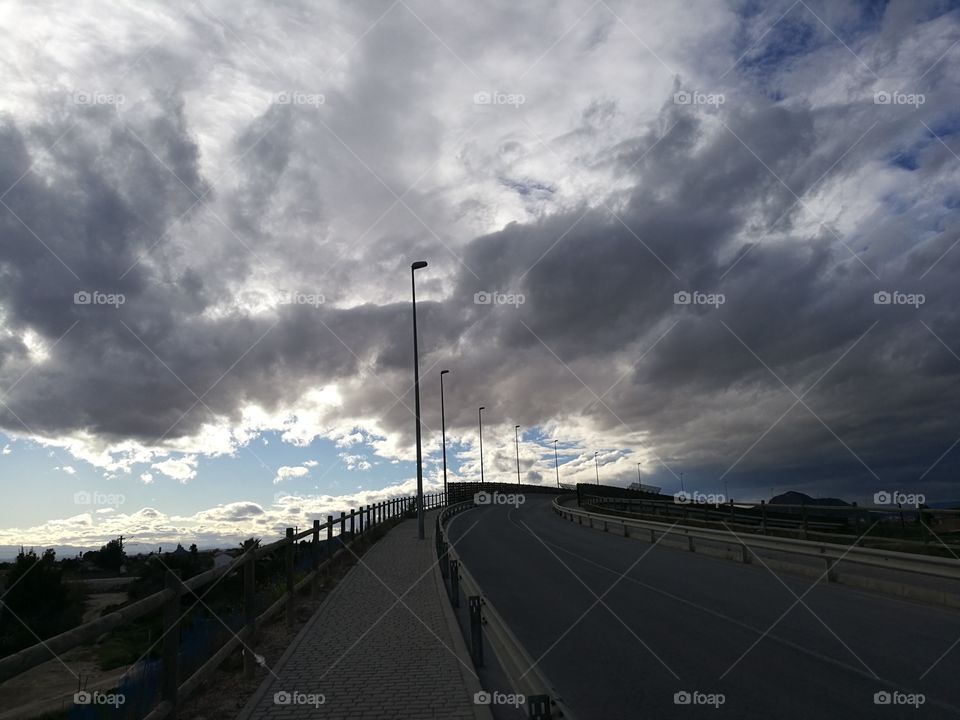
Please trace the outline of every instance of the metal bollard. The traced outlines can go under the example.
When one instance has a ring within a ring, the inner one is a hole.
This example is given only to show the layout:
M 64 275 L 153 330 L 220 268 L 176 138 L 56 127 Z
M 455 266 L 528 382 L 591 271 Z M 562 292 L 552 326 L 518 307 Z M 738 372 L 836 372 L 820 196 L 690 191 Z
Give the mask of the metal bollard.
M 459 564 L 458 560 L 454 559 L 449 562 L 450 596 L 451 604 L 453 608 L 460 608 L 459 582 Z
M 480 596 L 470 596 L 468 601 L 470 622 L 471 640 L 471 656 L 474 662 L 475 667 L 483 667 L 482 623 L 482 600 Z

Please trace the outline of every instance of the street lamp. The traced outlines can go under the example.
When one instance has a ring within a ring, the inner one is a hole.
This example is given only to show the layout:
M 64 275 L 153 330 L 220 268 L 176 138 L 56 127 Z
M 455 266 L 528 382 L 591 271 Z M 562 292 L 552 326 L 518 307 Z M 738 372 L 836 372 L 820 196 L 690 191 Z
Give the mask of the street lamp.
M 556 473 L 557 487 L 560 488 L 559 475 L 558 465 L 557 444 L 558 441 L 555 438 L 554 442 L 553 440 L 555 452 L 555 463 Z
M 484 482 L 483 465 L 483 458 L 482 435 L 482 410 L 485 409 L 485 405 L 478 408 L 479 428 L 480 452 L 481 486 Z
M 642 491 L 642 483 L 640 467 L 642 463 L 638 461 L 637 465 L 638 471 L 638 491 Z
M 418 538 L 422 540 L 425 536 L 424 529 L 423 494 L 422 477 L 421 421 L 420 416 L 419 371 L 416 308 L 415 281 L 415 271 L 427 266 L 427 261 L 417 261 L 411 264 L 411 277 L 413 320 L 415 395 L 416 439 L 417 473 Z
M 679 477 L 681 486 L 681 492 L 685 492 L 683 481 L 683 477 L 684 473 L 683 471 L 680 471 Z
M 598 460 L 597 458 L 598 452 L 595 451 L 595 460 L 596 474 L 597 482 L 598 486 L 600 484 L 599 477 Z
M 516 459 L 517 463 L 517 467 L 518 485 L 521 485 L 520 465 L 519 460 L 519 445 L 518 432 L 521 425 L 516 425 L 515 428 Z
M 441 409 L 442 431 L 443 457 L 444 496 L 444 501 L 446 505 L 449 502 L 447 494 L 447 470 L 446 455 L 445 432 L 445 413 L 444 400 L 443 375 L 449 373 L 449 370 L 442 370 L 440 374 L 441 394 Z

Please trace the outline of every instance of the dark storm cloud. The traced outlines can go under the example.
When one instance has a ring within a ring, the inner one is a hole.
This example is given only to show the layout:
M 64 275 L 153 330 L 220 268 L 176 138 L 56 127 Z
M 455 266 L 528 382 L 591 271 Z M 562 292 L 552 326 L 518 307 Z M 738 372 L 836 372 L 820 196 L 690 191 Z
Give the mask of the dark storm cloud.
M 654 448 L 670 468 L 656 471 L 666 480 L 681 465 L 715 480 L 736 462 L 736 479 L 765 486 L 772 472 L 801 481 L 914 482 L 957 439 L 951 404 L 958 391 L 960 326 L 956 312 L 957 227 L 944 200 L 957 159 L 919 120 L 939 131 L 956 153 L 955 93 L 946 84 L 948 62 L 912 74 L 929 99 L 919 110 L 873 104 L 873 79 L 851 79 L 846 99 L 817 103 L 798 95 L 779 103 L 731 81 L 729 100 L 721 110 L 675 105 L 668 93 L 656 117 L 634 123 L 630 136 L 613 138 L 610 129 L 622 114 L 616 101 L 591 99 L 579 114 L 579 126 L 546 141 L 591 171 L 611 175 L 609 189 L 564 196 L 565 178 L 544 177 L 540 168 L 492 175 L 514 195 L 544 203 L 537 217 L 470 240 L 430 230 L 448 216 L 484 207 L 478 199 L 460 200 L 455 213 L 440 192 L 414 189 L 376 231 L 362 233 L 403 192 L 441 147 L 442 113 L 420 100 L 431 91 L 433 55 L 415 18 L 398 10 L 390 24 L 374 28 L 345 88 L 328 88 L 323 108 L 269 104 L 226 142 L 226 177 L 207 177 L 176 78 L 190 63 L 172 49 L 148 58 L 143 75 L 166 89 L 126 108 L 59 106 L 30 123 L 4 119 L 0 129 L 0 205 L 0 295 L 9 336 L 0 339 L 0 378 L 11 390 L 0 413 L 3 428 L 53 438 L 85 431 L 111 441 L 133 438 L 147 444 L 191 436 L 214 418 L 237 423 L 248 404 L 282 412 L 319 384 L 338 383 L 346 416 L 379 419 L 384 430 L 412 443 L 409 303 L 368 301 L 368 296 L 408 297 L 410 259 L 429 258 L 432 266 L 418 276 L 425 421 L 430 431 L 439 427 L 436 371 L 449 365 L 448 429 L 471 433 L 482 403 L 496 420 L 531 426 L 574 420 L 629 445 Z M 895 166 L 902 172 L 861 226 L 845 228 L 825 188 L 841 193 L 840 204 L 860 201 L 849 188 Z M 282 305 L 257 313 L 243 303 L 274 291 L 325 293 L 323 305 Z M 795 66 L 760 49 L 743 74 L 762 72 L 788 93 Z M 874 305 L 878 290 L 925 294 L 921 308 Z M 124 294 L 120 307 L 73 304 L 81 289 Z M 882 51 L 895 63 L 908 31 L 883 22 Z M 681 290 L 724 294 L 718 308 L 674 304 Z M 48 360 L 35 364 L 21 334 L 30 329 L 52 347 Z M 520 141 L 497 138 L 498 164 L 524 156 Z M 524 296 L 516 306 L 474 302 L 483 292 Z M 751 447 L 796 400 L 777 378 L 806 399 L 756 446 Z M 464 143 L 453 150 L 468 173 L 474 158 Z M 955 465 L 949 455 L 931 476 L 941 482 Z M 491 462 L 509 471 L 512 455 L 492 452 Z M 673 92 L 689 89 L 678 77 Z

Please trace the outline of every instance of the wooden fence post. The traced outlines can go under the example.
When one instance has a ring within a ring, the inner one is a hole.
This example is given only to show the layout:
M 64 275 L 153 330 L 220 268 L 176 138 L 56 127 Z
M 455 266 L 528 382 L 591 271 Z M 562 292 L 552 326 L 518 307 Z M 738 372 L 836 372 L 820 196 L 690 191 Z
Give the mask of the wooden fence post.
M 341 545 L 343 545 L 344 541 L 345 527 L 346 519 L 346 515 L 344 511 L 341 511 L 339 523 L 340 527 L 340 531 L 339 533 Z
M 334 524 L 332 515 L 327 515 L 327 531 L 326 552 L 327 560 L 331 562 L 333 555 L 333 545 L 332 540 L 333 524 Z M 331 574 L 331 565 L 328 564 L 326 573 L 329 578 Z
M 247 636 L 243 656 L 243 666 L 244 680 L 252 681 L 255 669 L 256 625 L 255 590 L 255 561 L 254 548 L 250 547 L 246 552 L 251 554 L 244 564 L 242 581 L 243 585 L 243 595 L 244 625 L 247 631 Z
M 312 597 L 316 598 L 319 593 L 319 574 L 318 570 L 320 561 L 320 554 L 319 537 L 320 523 L 319 519 L 313 521 L 312 549 L 312 567 L 313 577 L 311 587 L 312 593 Z
M 164 605 L 163 614 L 163 637 L 162 650 L 163 658 L 161 688 L 161 700 L 171 704 L 171 712 L 166 716 L 171 720 L 176 720 L 177 712 L 177 700 L 179 680 L 180 609 L 183 586 L 177 573 L 168 569 L 165 575 L 165 589 L 174 590 L 174 596 Z
M 286 567 L 286 622 L 288 627 L 292 627 L 294 620 L 294 554 L 295 550 L 294 529 L 289 527 L 286 530 L 287 545 L 285 549 L 286 553 L 285 563 Z

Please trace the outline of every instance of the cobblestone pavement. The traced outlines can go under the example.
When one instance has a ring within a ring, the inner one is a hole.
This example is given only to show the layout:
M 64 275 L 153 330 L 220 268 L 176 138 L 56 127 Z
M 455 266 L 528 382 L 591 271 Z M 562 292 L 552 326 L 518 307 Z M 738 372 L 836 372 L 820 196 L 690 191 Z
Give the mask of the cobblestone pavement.
M 341 581 L 274 668 L 242 712 L 237 720 L 303 720 L 315 718 L 378 720 L 442 718 L 448 720 L 491 717 L 473 702 L 473 694 L 479 687 L 461 637 L 454 638 L 442 603 L 447 603 L 435 564 L 434 519 L 437 511 L 427 512 L 427 539 L 418 541 L 416 520 L 404 520 L 373 545 Z

